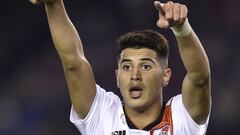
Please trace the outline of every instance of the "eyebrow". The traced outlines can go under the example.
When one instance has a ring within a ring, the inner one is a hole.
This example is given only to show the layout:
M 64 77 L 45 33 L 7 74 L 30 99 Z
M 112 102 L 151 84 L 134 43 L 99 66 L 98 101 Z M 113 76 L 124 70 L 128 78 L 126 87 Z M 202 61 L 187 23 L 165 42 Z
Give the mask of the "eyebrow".
M 149 58 L 142 58 L 139 60 L 145 61 L 149 61 L 155 64 L 157 63 L 153 60 Z
M 149 58 L 142 58 L 139 60 L 144 61 L 149 61 L 155 64 L 157 63 L 153 60 Z M 131 62 L 133 60 L 129 59 L 124 59 L 119 63 L 121 64 L 125 62 Z
M 124 63 L 125 62 L 129 62 L 133 60 L 130 59 L 125 59 L 121 60 L 120 64 Z

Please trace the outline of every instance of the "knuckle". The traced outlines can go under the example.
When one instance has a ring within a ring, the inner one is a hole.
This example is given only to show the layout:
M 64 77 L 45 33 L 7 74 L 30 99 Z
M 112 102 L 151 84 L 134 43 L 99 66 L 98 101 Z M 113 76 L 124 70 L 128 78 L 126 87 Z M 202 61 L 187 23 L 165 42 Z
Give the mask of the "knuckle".
M 167 4 L 173 4 L 173 1 L 168 1 Z
M 170 1 L 166 3 L 166 7 L 171 8 L 172 7 L 174 3 L 171 1 Z
M 187 6 L 186 5 L 182 5 L 182 8 L 187 11 L 188 11 Z
M 175 3 L 174 6 L 177 7 L 181 7 L 181 4 L 179 3 Z
M 180 6 L 175 4 L 174 7 L 174 12 L 179 12 L 180 10 Z

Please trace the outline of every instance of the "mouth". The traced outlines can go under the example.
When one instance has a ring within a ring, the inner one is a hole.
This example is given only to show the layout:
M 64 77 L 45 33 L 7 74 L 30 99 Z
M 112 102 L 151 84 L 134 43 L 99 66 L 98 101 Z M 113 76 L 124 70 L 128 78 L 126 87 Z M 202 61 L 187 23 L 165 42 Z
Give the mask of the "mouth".
M 143 89 L 140 87 L 133 86 L 135 87 L 131 87 L 129 90 L 129 96 L 133 99 L 137 99 L 141 97 L 143 93 Z

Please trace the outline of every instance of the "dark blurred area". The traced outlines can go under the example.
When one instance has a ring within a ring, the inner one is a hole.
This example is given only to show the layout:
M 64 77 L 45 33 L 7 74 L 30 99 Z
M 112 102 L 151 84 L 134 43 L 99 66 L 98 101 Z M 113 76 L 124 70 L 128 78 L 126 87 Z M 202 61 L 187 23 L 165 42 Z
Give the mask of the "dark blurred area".
M 71 122 L 70 124 L 69 117 L 71 105 L 61 63 L 53 45 L 43 5 L 35 6 L 26 0 L 12 1 L 1 1 L 0 10 L 0 108 L 0 135 L 81 135 Z M 164 100 L 166 101 L 171 97 L 181 92 L 181 83 L 186 72 L 181 61 L 175 39 L 170 30 L 163 30 L 156 27 L 156 22 L 158 18 L 158 14 L 153 5 L 153 0 L 85 0 L 65 0 L 66 8 L 82 39 L 86 55 L 93 68 L 97 83 L 107 90 L 120 94 L 116 86 L 115 73 L 117 62 L 116 40 L 122 34 L 126 32 L 136 30 L 153 29 L 165 34 L 170 43 L 170 52 L 169 65 L 173 71 L 172 79 L 169 85 L 164 91 Z M 238 81 L 240 74 L 239 40 L 240 36 L 240 0 L 214 0 L 188 1 L 178 0 L 177 2 L 184 3 L 188 6 L 189 14 L 189 21 L 202 42 L 210 60 L 212 79 L 212 95 L 213 105 L 207 135 L 227 135 L 235 134 L 239 131 L 240 125 L 240 108 L 236 106 L 240 103 L 240 82 Z

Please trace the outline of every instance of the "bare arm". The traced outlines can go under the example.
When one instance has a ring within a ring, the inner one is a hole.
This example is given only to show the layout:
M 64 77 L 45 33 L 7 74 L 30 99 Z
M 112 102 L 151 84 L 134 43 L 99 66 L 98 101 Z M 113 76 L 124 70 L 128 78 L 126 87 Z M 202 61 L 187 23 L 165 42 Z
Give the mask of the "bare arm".
M 190 114 L 196 122 L 200 124 L 205 122 L 206 119 L 209 113 L 211 104 L 211 92 L 210 73 L 210 69 L 208 61 L 208 59 L 202 46 L 195 33 L 192 31 L 189 35 L 183 38 L 179 37 L 176 37 L 179 46 L 180 54 L 182 58 L 184 64 L 187 71 L 187 73 L 184 79 L 182 87 L 183 102 Z
M 61 59 L 64 69 L 65 75 L 67 82 L 69 90 L 70 97 L 74 108 L 80 117 L 83 118 L 86 116 L 94 99 L 96 93 L 96 89 L 94 76 L 90 65 L 86 59 L 84 55 L 82 43 L 78 34 L 74 26 L 70 20 L 65 10 L 64 4 L 62 0 L 43 0 L 45 7 L 48 19 L 50 29 L 53 41 L 59 55 Z M 36 1 L 31 1 L 32 3 L 37 4 L 41 2 L 38 0 L 34 0 Z
M 210 110 L 211 104 L 211 92 L 210 73 L 210 69 L 208 59 L 206 54 L 198 38 L 195 33 L 191 30 L 183 35 L 177 35 L 176 37 L 181 57 L 187 72 L 183 82 L 182 89 L 183 102 L 187 110 L 193 119 L 199 124 L 201 124 L 205 122 L 208 116 Z M 160 17 L 157 25 L 161 28 L 167 28 L 171 27 L 176 30 L 180 32 L 184 31 L 187 28 L 183 25 L 188 23 L 187 18 L 187 10 L 186 6 L 176 3 L 169 2 L 165 4 L 160 4 L 159 2 L 155 2 L 155 5 L 159 11 Z

